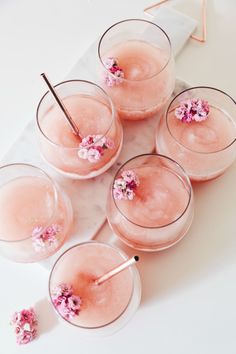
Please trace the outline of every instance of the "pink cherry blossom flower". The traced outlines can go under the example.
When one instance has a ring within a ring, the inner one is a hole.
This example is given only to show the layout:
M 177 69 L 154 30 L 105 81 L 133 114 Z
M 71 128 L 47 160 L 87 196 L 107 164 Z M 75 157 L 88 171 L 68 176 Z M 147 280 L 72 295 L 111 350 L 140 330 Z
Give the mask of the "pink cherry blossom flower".
M 25 309 L 19 312 L 15 312 L 12 317 L 11 323 L 14 327 L 15 331 L 17 344 L 26 344 L 33 340 L 37 335 L 37 325 L 38 323 L 36 314 L 33 308 L 29 308 L 31 309 L 25 310 Z
M 125 200 L 133 200 L 133 199 L 135 195 L 135 191 L 136 189 L 140 184 L 138 177 L 132 170 L 126 170 L 121 173 L 121 177 L 118 178 L 114 181 L 113 186 L 113 195 L 115 199 L 120 200 L 124 199 Z
M 90 148 L 88 151 L 88 161 L 92 163 L 97 162 L 99 160 L 100 160 L 102 154 L 101 153 L 96 147 L 92 147 L 94 148 Z
M 133 200 L 133 199 L 135 195 L 134 191 L 131 189 L 127 188 L 126 191 L 126 196 L 128 200 Z
M 116 84 L 116 80 L 110 75 L 109 74 L 105 74 L 104 77 L 104 82 L 108 87 L 112 87 Z
M 189 99 L 181 102 L 177 108 L 175 110 L 175 117 L 183 122 L 189 123 L 193 121 L 199 122 L 203 121 L 207 119 L 209 114 L 209 105 L 207 101 L 200 99 L 196 98 L 198 99 L 192 98 L 194 99 Z
M 44 250 L 48 247 L 52 247 L 52 246 L 56 247 L 58 242 L 56 237 L 57 235 L 61 230 L 61 229 L 58 225 L 54 224 L 44 229 L 43 227 L 39 226 L 35 227 L 32 232 L 32 237 L 33 247 L 34 247 L 36 251 L 40 251 Z
M 115 199 L 118 200 L 122 200 L 123 198 L 123 193 L 122 189 L 114 188 L 113 189 L 113 194 Z
M 73 291 L 72 286 L 64 283 L 63 283 L 58 286 L 59 287 L 54 288 L 53 294 L 55 295 L 53 296 L 60 297 L 58 296 L 63 296 L 67 297 L 72 295 Z
M 83 138 L 81 144 L 80 142 L 80 147 L 88 147 L 86 146 L 90 145 L 94 143 L 94 137 L 96 136 L 89 135 Z
M 115 180 L 114 183 L 114 187 L 115 189 L 119 189 L 123 190 L 126 189 L 127 183 L 123 178 L 119 178 Z
M 79 158 L 88 160 L 89 162 L 94 163 L 98 162 L 104 154 L 105 149 L 113 149 L 115 145 L 113 141 L 109 138 L 102 135 L 88 135 L 82 139 L 82 141 L 80 144 L 78 154 Z
M 79 314 L 81 307 L 81 299 L 78 295 L 74 295 L 72 286 L 67 284 L 61 284 L 54 289 L 52 295 L 52 300 L 55 307 L 61 315 L 63 317 L 70 320 L 72 319 Z
M 108 69 L 112 68 L 113 66 L 117 65 L 117 63 L 116 59 L 112 57 L 109 57 L 105 59 L 104 62 L 104 66 Z
M 22 344 L 27 344 L 33 340 L 36 336 L 36 330 L 29 331 L 25 330 L 22 331 L 20 331 L 17 335 L 17 339 L 16 337 L 17 344 L 21 345 Z
M 136 181 L 134 182 L 138 183 L 138 179 L 135 173 L 131 170 L 125 170 L 127 171 L 123 171 L 121 175 L 124 180 L 129 183 L 133 181 Z
M 88 150 L 85 148 L 81 148 L 80 150 L 79 148 L 78 154 L 79 158 L 84 159 L 86 160 L 88 157 Z
M 118 66 L 118 62 L 116 58 L 110 57 L 109 57 L 104 60 L 104 65 L 108 71 L 109 72 L 104 73 L 104 82 L 107 86 L 111 87 L 122 83 L 124 77 L 124 73 L 122 69 Z

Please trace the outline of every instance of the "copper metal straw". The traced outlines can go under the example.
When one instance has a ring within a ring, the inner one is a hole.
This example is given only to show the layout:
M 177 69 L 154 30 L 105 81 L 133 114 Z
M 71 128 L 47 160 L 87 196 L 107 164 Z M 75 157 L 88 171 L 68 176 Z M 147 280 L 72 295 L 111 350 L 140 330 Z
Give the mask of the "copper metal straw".
M 46 83 L 50 91 L 54 97 L 59 106 L 64 114 L 64 115 L 68 122 L 74 134 L 76 135 L 81 139 L 79 131 L 79 129 L 73 120 L 70 114 L 65 106 L 63 102 L 59 97 L 54 88 L 48 79 L 45 73 L 40 74 Z
M 102 276 L 95 280 L 95 284 L 98 285 L 100 285 L 111 278 L 127 268 L 135 263 L 139 260 L 139 258 L 138 256 L 134 256 L 113 269 L 106 273 Z

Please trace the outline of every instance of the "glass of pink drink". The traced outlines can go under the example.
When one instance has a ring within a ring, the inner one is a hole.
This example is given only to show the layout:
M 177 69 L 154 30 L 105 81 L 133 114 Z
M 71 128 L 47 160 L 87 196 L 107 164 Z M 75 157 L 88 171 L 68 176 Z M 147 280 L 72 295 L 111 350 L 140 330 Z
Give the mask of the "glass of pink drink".
M 49 280 L 49 294 L 53 305 L 58 314 L 67 322 L 79 328 L 81 334 L 98 335 L 106 335 L 114 333 L 128 322 L 139 306 L 141 295 L 141 285 L 139 275 L 136 266 L 130 267 L 100 285 L 95 284 L 95 280 L 128 259 L 126 255 L 118 249 L 110 245 L 95 241 L 91 241 L 76 245 L 69 249 L 59 257 L 52 269 Z M 67 300 L 63 303 L 58 290 L 61 285 L 65 285 L 72 288 L 73 298 L 70 298 L 70 304 Z
M 104 172 L 113 165 L 119 154 L 122 146 L 123 136 L 122 126 L 118 118 L 112 101 L 102 88 L 91 82 L 79 80 L 72 80 L 63 82 L 55 86 L 57 92 L 70 114 L 79 129 L 81 137 L 83 141 L 76 136 L 69 125 L 51 93 L 47 92 L 43 97 L 40 102 L 37 109 L 37 123 L 39 131 L 41 152 L 46 161 L 59 172 L 69 177 L 79 179 L 85 179 L 94 177 Z
M 157 128 L 156 141 L 156 148 L 157 152 L 169 156 L 182 165 L 192 181 L 196 181 L 200 182 L 215 178 L 224 173 L 227 168 L 232 164 L 236 156 L 236 102 L 228 95 L 222 91 L 209 87 L 193 87 L 182 92 L 173 99 L 169 106 L 165 115 L 161 120 Z M 207 104 L 207 117 L 199 121 L 193 120 L 188 122 L 177 119 L 176 113 L 179 107 L 183 106 L 183 102 L 189 102 L 196 99 L 204 100 Z
M 165 249 L 173 245 L 183 238 L 190 226 L 193 218 L 193 194 L 190 182 L 188 177 L 180 165 L 167 157 L 155 154 L 148 154 L 135 157 L 125 163 L 118 171 L 111 186 L 110 192 L 108 196 L 107 213 L 108 222 L 116 235 L 125 243 L 131 247 L 144 251 L 157 251 Z
M 69 199 L 62 189 L 58 187 L 46 173 L 37 167 L 25 164 L 12 164 L 0 167 L 0 251 L 2 255 L 16 262 L 36 262 L 48 257 L 56 252 L 64 243 L 72 225 L 73 219 L 72 207 Z
M 174 69 L 174 61 L 171 49 L 170 41 L 166 33 L 154 23 L 145 20 L 137 19 L 129 19 L 117 23 L 110 27 L 103 35 L 100 40 L 98 48 L 98 53 L 101 66 L 100 78 L 104 88 L 111 97 L 118 111 L 120 117 L 124 119 L 137 120 L 147 118 L 161 111 L 173 91 L 175 82 Z M 116 61 L 116 65 L 112 65 L 109 61 L 111 58 Z

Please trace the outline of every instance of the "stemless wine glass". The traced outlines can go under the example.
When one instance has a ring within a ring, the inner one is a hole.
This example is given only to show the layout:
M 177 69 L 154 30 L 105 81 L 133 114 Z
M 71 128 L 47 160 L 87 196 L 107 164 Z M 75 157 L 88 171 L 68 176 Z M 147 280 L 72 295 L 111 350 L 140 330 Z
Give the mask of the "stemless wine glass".
M 171 44 L 168 36 L 160 27 L 153 23 L 142 19 L 129 19 L 117 23 L 110 27 L 101 37 L 98 47 L 98 53 L 100 64 L 100 69 L 99 76 L 105 90 L 111 97 L 116 107 L 121 118 L 132 120 L 137 120 L 147 118 L 161 111 L 168 99 L 169 99 L 174 88 L 175 79 L 174 72 L 174 61 L 171 48 Z
M 236 103 L 229 95 L 218 89 L 209 87 L 193 87 L 183 91 L 175 97 L 169 105 L 165 115 L 160 121 L 156 135 L 156 151 L 171 157 L 183 166 L 192 181 L 204 181 L 212 179 L 222 174 L 234 162 L 236 155 Z M 188 117 L 190 121 L 193 113 L 196 114 L 196 104 L 201 108 L 197 117 L 200 121 L 193 120 L 189 122 L 183 121 L 177 118 L 178 112 L 186 115 L 190 113 Z M 202 108 L 207 114 L 206 119 L 202 120 L 201 113 Z
M 91 241 L 78 244 L 72 247 L 62 254 L 55 263 L 52 269 L 49 279 L 49 293 L 51 301 L 56 311 L 62 319 L 75 326 L 79 329 L 79 333 L 87 335 L 107 335 L 112 334 L 126 324 L 131 318 L 139 306 L 141 295 L 141 286 L 139 274 L 136 266 L 129 267 L 104 283 L 97 285 L 94 281 L 129 258 L 118 249 L 110 245 L 96 241 Z M 66 297 L 65 303 L 61 301 L 63 296 Z
M 53 254 L 61 247 L 69 233 L 73 220 L 73 214 L 70 201 L 62 189 L 42 170 L 34 166 L 26 164 L 12 164 L 3 166 L 0 169 L 0 251 L 2 255 L 16 262 L 35 262 L 48 257 Z
M 40 101 L 37 110 L 37 124 L 39 129 L 40 147 L 41 152 L 46 161 L 59 172 L 71 178 L 84 179 L 94 177 L 104 172 L 113 165 L 119 154 L 122 146 L 123 136 L 123 130 L 112 101 L 102 88 L 91 82 L 79 80 L 69 80 L 56 85 L 57 92 L 79 129 L 82 141 L 74 135 L 69 125 L 51 93 L 47 92 Z
M 116 235 L 125 243 L 131 247 L 144 251 L 157 251 L 165 249 L 173 245 L 183 238 L 187 232 L 192 222 L 193 216 L 193 191 L 188 177 L 180 165 L 170 158 L 156 154 L 147 154 L 137 156 L 127 161 L 118 171 L 115 176 L 108 196 L 107 211 L 107 216 L 109 224 Z

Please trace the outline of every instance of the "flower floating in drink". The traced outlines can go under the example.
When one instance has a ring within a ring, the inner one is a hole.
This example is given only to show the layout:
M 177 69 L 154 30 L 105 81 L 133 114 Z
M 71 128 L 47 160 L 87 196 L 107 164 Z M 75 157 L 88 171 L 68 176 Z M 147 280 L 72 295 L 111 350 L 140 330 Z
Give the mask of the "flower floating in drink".
M 90 331 L 95 329 L 100 330 L 104 334 L 117 329 L 124 325 L 137 308 L 140 300 L 140 282 L 136 267 L 132 266 L 139 260 L 137 256 L 127 259 L 127 257 L 117 249 L 109 245 L 98 242 L 86 242 L 72 247 L 59 257 L 54 266 L 51 273 L 49 283 L 49 290 L 52 303 L 55 309 L 62 318 L 68 322 L 79 327 Z
M 133 199 L 135 195 L 135 191 L 139 185 L 139 180 L 138 178 L 133 171 L 129 170 L 128 171 L 124 171 L 120 174 L 122 175 L 114 181 L 113 192 L 114 198 L 120 200 L 124 199 L 125 200 L 131 200 Z
M 60 226 L 55 224 L 52 224 L 51 226 L 44 228 L 41 226 L 37 226 L 33 229 L 32 234 L 32 238 L 33 246 L 35 250 L 41 252 L 42 250 L 46 250 L 48 248 L 54 247 L 54 248 L 58 246 L 57 236 L 61 230 Z
M 193 198 L 191 185 L 189 180 L 183 169 L 174 161 L 162 155 L 151 154 L 136 156 L 124 164 L 117 173 L 112 184 L 110 192 L 108 196 L 107 213 L 107 217 L 110 225 L 116 235 L 125 243 L 133 248 L 145 251 L 155 251 L 167 248 L 178 242 L 187 232 L 191 224 L 193 216 Z
M 174 87 L 174 61 L 172 56 L 170 42 L 168 37 L 162 29 L 153 23 L 148 21 L 135 19 L 131 19 L 117 23 L 109 28 L 103 35 L 100 40 L 98 50 L 101 67 L 100 78 L 104 88 L 111 97 L 116 107 L 121 118 L 132 120 L 137 120 L 147 118 L 161 112 L 165 104 L 170 97 Z
M 0 167 L 0 174 L 1 181 L 0 192 L 0 250 L 1 254 L 17 262 L 35 262 L 48 257 L 56 252 L 62 245 L 69 234 L 73 220 L 73 216 L 71 204 L 68 198 L 61 188 L 56 185 L 47 174 L 38 168 L 27 164 L 13 164 Z
M 157 129 L 156 146 L 157 152 L 170 156 L 183 166 L 190 177 L 193 181 L 205 181 L 216 177 L 222 174 L 233 162 L 236 156 L 236 148 L 235 144 L 236 136 L 236 125 L 235 121 L 236 113 L 236 105 L 234 100 L 228 95 L 220 90 L 208 87 L 194 87 L 186 90 L 182 92 L 173 99 L 168 108 L 166 115 L 162 119 Z
M 37 120 L 40 136 L 40 149 L 43 156 L 47 162 L 59 172 L 69 177 L 83 179 L 94 177 L 102 173 L 112 166 L 119 154 L 122 146 L 123 136 L 123 130 L 111 100 L 104 90 L 91 82 L 76 80 L 66 81 L 53 87 L 43 73 L 42 75 L 50 88 L 51 93 L 47 92 L 40 101 L 37 111 Z
M 104 64 L 107 70 L 108 71 L 104 73 L 104 81 L 107 86 L 112 87 L 115 85 L 118 85 L 123 82 L 122 81 L 124 77 L 124 73 L 122 69 L 118 66 L 118 62 L 117 59 L 110 57 L 106 59 L 105 58 Z
M 53 304 L 58 311 L 61 315 L 64 318 L 69 320 L 76 316 L 78 316 L 80 311 L 81 305 L 81 298 L 78 296 L 73 294 L 73 289 L 71 285 L 63 284 L 61 284 L 58 286 L 53 290 L 52 297 Z
M 209 114 L 209 105 L 207 101 L 198 98 L 196 99 L 191 99 L 180 102 L 179 106 L 175 109 L 175 117 L 183 122 L 188 123 L 195 121 L 195 122 L 199 122 L 203 121 L 207 119 Z
M 82 141 L 79 146 L 78 156 L 82 159 L 88 160 L 89 162 L 94 163 L 95 163 L 101 159 L 107 149 L 114 149 L 114 143 L 111 139 L 104 137 L 101 135 L 90 135 L 82 139 Z

